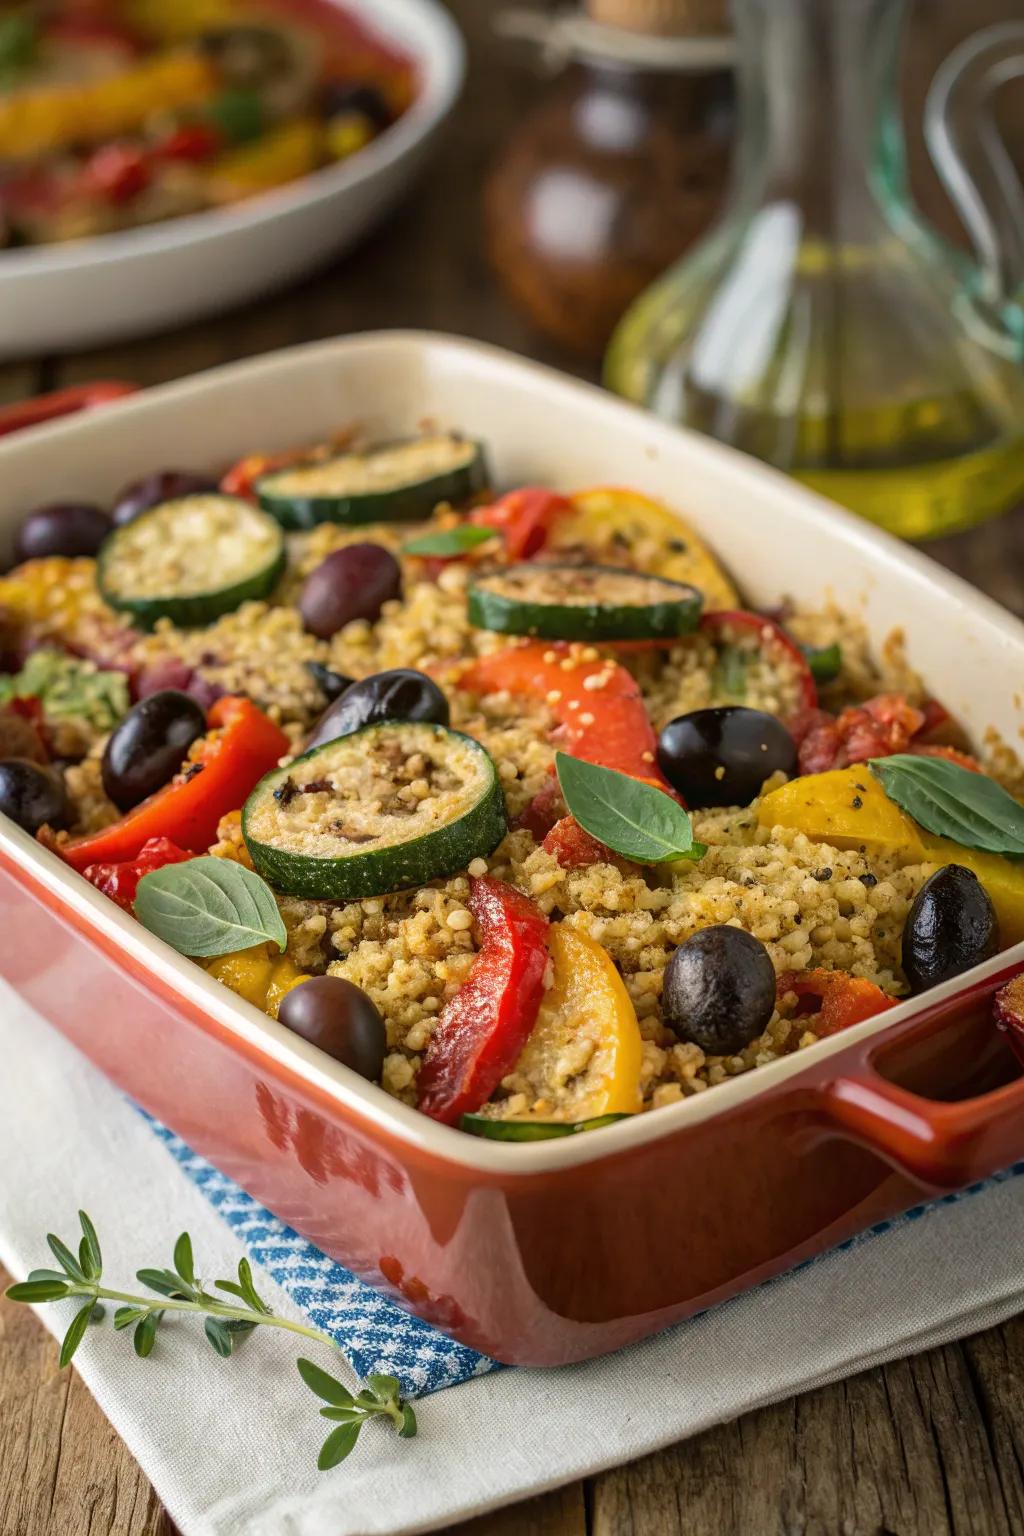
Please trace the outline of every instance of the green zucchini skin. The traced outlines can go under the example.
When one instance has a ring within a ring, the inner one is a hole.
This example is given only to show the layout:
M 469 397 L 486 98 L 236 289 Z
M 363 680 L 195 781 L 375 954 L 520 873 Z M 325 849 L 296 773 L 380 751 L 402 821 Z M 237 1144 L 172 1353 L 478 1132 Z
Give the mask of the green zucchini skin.
M 159 504 L 108 535 L 98 554 L 96 580 L 100 593 L 109 606 L 130 616 L 135 627 L 150 631 L 160 619 L 167 619 L 178 628 L 202 627 L 235 610 L 244 602 L 268 597 L 285 571 L 286 550 L 283 532 L 248 502 L 238 501 L 246 517 L 260 515 L 265 528 L 276 533 L 271 553 L 243 579 L 221 586 L 212 585 L 205 591 L 172 592 L 150 595 L 134 595 L 113 579 L 118 563 L 129 558 L 140 528 L 147 520 L 178 504 L 173 502 Z M 181 498 L 181 502 L 205 500 L 227 503 L 237 499 L 211 495 Z
M 693 586 L 614 567 L 544 564 L 515 566 L 483 576 L 468 590 L 467 616 L 474 627 L 502 633 L 545 639 L 586 642 L 673 639 L 695 632 L 699 624 L 703 597 Z M 583 580 L 594 588 L 594 601 L 558 602 L 557 585 L 563 580 L 568 590 Z M 614 587 L 627 577 L 632 588 L 650 587 L 650 601 L 627 603 L 615 600 Z M 530 594 L 531 581 L 536 588 L 546 583 L 550 592 Z M 601 584 L 609 590 L 608 600 L 600 599 Z
M 480 744 L 461 733 L 427 722 L 390 722 L 370 726 L 316 748 L 265 776 L 250 793 L 242 812 L 242 834 L 256 870 L 278 893 L 309 899 L 346 901 L 381 895 L 424 884 L 462 871 L 475 858 L 489 856 L 508 831 L 505 803 L 493 761 Z M 341 748 L 367 751 L 380 736 L 398 730 L 469 745 L 486 764 L 483 791 L 458 817 L 409 840 L 336 857 L 310 855 L 281 847 L 255 834 L 253 823 L 256 813 L 303 763 L 327 758 Z
M 323 521 L 356 526 L 384 522 L 418 522 L 428 519 L 442 501 L 461 506 L 486 488 L 490 480 L 484 445 L 474 440 L 450 438 L 453 447 L 462 451 L 460 461 L 440 470 L 376 489 L 303 492 L 299 483 L 304 470 L 320 472 L 336 469 L 342 478 L 346 465 L 380 454 L 417 446 L 419 439 L 389 444 L 362 454 L 344 454 L 323 462 L 272 473 L 259 479 L 255 485 L 260 505 L 289 530 L 309 530 Z
M 475 1114 L 464 1114 L 460 1120 L 460 1130 L 485 1139 L 506 1142 L 527 1142 L 561 1138 L 598 1129 L 621 1120 L 631 1118 L 629 1114 L 613 1113 L 578 1122 L 551 1122 L 507 1119 L 503 1120 Z

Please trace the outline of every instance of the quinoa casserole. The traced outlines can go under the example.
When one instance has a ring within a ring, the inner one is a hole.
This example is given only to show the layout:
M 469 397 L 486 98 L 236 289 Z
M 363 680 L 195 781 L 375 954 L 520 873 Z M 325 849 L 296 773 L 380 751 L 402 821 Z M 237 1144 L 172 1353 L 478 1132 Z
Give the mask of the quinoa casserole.
M 369 445 L 344 432 L 328 445 L 242 460 L 218 475 L 166 469 L 125 488 L 110 509 L 74 502 L 25 510 L 12 567 L 0 580 L 0 809 L 107 895 L 227 987 L 404 1102 L 466 1132 L 510 1141 L 567 1135 L 679 1101 L 869 1018 L 1024 939 L 1024 774 L 998 736 L 972 743 L 912 671 L 898 628 L 874 644 L 857 619 L 828 606 L 755 612 L 743 605 L 743 571 L 727 571 L 679 513 L 629 489 L 494 488 L 483 443 L 433 428 L 414 440 Z

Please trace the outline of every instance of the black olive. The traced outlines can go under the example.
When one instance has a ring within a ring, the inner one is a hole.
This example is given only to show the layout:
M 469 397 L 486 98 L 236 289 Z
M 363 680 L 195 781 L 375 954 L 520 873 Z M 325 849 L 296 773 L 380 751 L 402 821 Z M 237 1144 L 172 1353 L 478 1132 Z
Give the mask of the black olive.
M 279 1022 L 368 1080 L 380 1082 L 386 1050 L 386 1030 L 380 1014 L 369 996 L 357 986 L 341 977 L 327 975 L 311 978 L 288 991 L 281 1002 L 278 1013 Z
M 133 706 L 114 730 L 107 742 L 101 764 L 103 786 L 107 795 L 121 811 L 127 811 L 165 785 L 180 768 L 192 744 L 206 732 L 205 714 L 195 700 L 179 690 L 165 689 L 150 695 Z
M 308 576 L 301 591 L 298 606 L 306 630 L 322 639 L 328 639 L 355 619 L 377 620 L 384 602 L 401 596 L 401 568 L 393 555 L 381 545 L 370 542 L 359 542 L 334 551 Z
M 111 518 L 97 506 L 87 503 L 68 502 L 44 505 L 29 513 L 22 523 L 15 540 L 14 555 L 17 562 L 54 556 L 69 557 L 94 556 L 112 527 Z
M 62 778 L 51 769 L 25 758 L 10 758 L 0 762 L 0 813 L 7 816 L 27 832 L 35 834 L 45 823 L 56 830 L 66 829 L 72 821 L 72 808 Z
M 323 100 L 324 115 L 329 118 L 352 112 L 358 112 L 367 119 L 376 130 L 383 131 L 394 121 L 394 113 L 381 92 L 375 86 L 354 82 L 332 82 L 325 89 Z
M 447 726 L 450 718 L 448 701 L 441 689 L 424 673 L 411 669 L 400 668 L 373 674 L 352 684 L 320 717 L 307 747 L 313 747 L 352 733 L 372 723 L 399 720 L 425 721 Z
M 716 925 L 698 931 L 674 952 L 664 972 L 662 1003 L 663 1022 L 682 1040 L 695 1043 L 709 1055 L 732 1055 L 741 1051 L 765 1031 L 772 1017 L 776 998 L 776 973 L 764 944 L 745 931 L 728 925 Z
M 329 703 L 333 703 L 353 683 L 353 679 L 330 668 L 316 661 L 307 661 L 304 666 Z
M 187 496 L 217 492 L 219 488 L 216 480 L 208 476 L 180 470 L 164 470 L 150 475 L 123 488 L 116 499 L 112 515 L 115 526 L 122 526 L 156 505 Z
M 797 771 L 797 750 L 791 734 L 774 715 L 741 706 L 724 706 L 697 710 L 673 719 L 660 733 L 657 759 L 664 774 L 690 808 L 747 805 L 756 798 L 765 780 L 779 770 L 791 778 Z
M 902 967 L 913 992 L 918 993 L 958 975 L 995 954 L 999 947 L 998 923 L 991 899 L 976 875 L 963 865 L 951 864 L 939 870 L 925 882 L 911 906 L 902 936 Z

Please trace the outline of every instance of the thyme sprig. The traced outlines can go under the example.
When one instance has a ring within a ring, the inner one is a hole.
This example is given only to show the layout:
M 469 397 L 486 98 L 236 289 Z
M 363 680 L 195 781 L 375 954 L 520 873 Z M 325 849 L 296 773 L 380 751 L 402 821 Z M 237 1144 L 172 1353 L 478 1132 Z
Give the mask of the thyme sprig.
M 47 1244 L 61 1269 L 34 1269 L 25 1280 L 9 1287 L 5 1296 L 16 1303 L 38 1304 L 78 1298 L 82 1300 L 60 1344 L 59 1363 L 62 1368 L 71 1362 L 91 1322 L 100 1322 L 105 1315 L 104 1302 L 117 1303 L 112 1319 L 115 1330 L 132 1332 L 135 1354 L 144 1359 L 151 1355 L 159 1328 L 169 1313 L 202 1315 L 206 1340 L 220 1357 L 228 1358 L 242 1339 L 260 1325 L 283 1329 L 321 1343 L 335 1353 L 341 1353 L 330 1335 L 314 1327 L 274 1314 L 256 1290 L 249 1261 L 243 1257 L 238 1264 L 237 1278 L 208 1282 L 231 1300 L 212 1293 L 197 1275 L 190 1235 L 182 1232 L 174 1247 L 172 1268 L 140 1268 L 135 1278 L 156 1297 L 104 1287 L 102 1254 L 95 1226 L 85 1212 L 79 1212 L 82 1233 L 77 1255 L 55 1234 L 47 1234 Z M 403 1439 L 416 1435 L 416 1419 L 412 1406 L 402 1400 L 399 1380 L 390 1374 L 369 1374 L 356 1395 L 314 1362 L 300 1357 L 296 1365 L 305 1385 L 326 1404 L 319 1413 L 335 1424 L 321 1448 L 317 1464 L 322 1471 L 336 1466 L 350 1454 L 365 1423 L 375 1416 L 387 1420 Z

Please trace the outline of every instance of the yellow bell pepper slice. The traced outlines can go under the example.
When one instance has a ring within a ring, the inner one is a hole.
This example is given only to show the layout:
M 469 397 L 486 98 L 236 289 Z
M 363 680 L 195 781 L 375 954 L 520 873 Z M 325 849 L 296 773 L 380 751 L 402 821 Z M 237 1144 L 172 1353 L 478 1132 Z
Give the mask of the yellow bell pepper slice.
M 728 575 L 695 530 L 664 504 L 625 488 L 599 487 L 580 491 L 570 498 L 573 510 L 556 520 L 547 546 L 552 550 L 582 547 L 603 563 L 626 565 L 670 579 L 690 583 L 704 593 L 705 609 L 733 609 L 739 604 L 739 594 Z
M 197 51 L 187 50 L 158 54 L 115 76 L 89 83 L 64 85 L 16 92 L 0 100 L 0 158 L 39 156 L 76 142 L 98 142 L 139 131 L 153 114 L 195 107 L 218 90 L 214 66 Z
M 324 134 L 322 124 L 314 118 L 294 120 L 268 132 L 256 141 L 221 156 L 211 168 L 208 188 L 212 201 L 221 204 L 228 204 L 288 183 L 314 171 L 322 163 L 324 152 Z
M 533 1116 L 544 1120 L 581 1121 L 612 1113 L 635 1113 L 641 1109 L 640 1075 L 643 1046 L 635 1010 L 618 971 L 601 945 L 563 921 L 550 927 L 549 950 L 553 966 L 553 982 L 545 993 L 534 1027 L 514 1071 L 529 1081 L 537 1107 Z
M 211 959 L 207 964 L 208 973 L 246 1001 L 275 1018 L 282 999 L 291 988 L 310 978 L 301 973 L 287 956 L 273 957 L 269 945 L 263 944 Z
M 758 822 L 765 827 L 782 826 L 801 831 L 810 838 L 842 849 L 863 849 L 869 855 L 892 856 L 901 866 L 920 863 L 959 864 L 972 870 L 985 887 L 996 910 L 1003 948 L 1024 939 L 1024 866 L 997 855 L 971 849 L 952 840 L 937 836 L 916 825 L 887 795 L 866 763 L 793 780 L 762 798 L 758 808 Z

